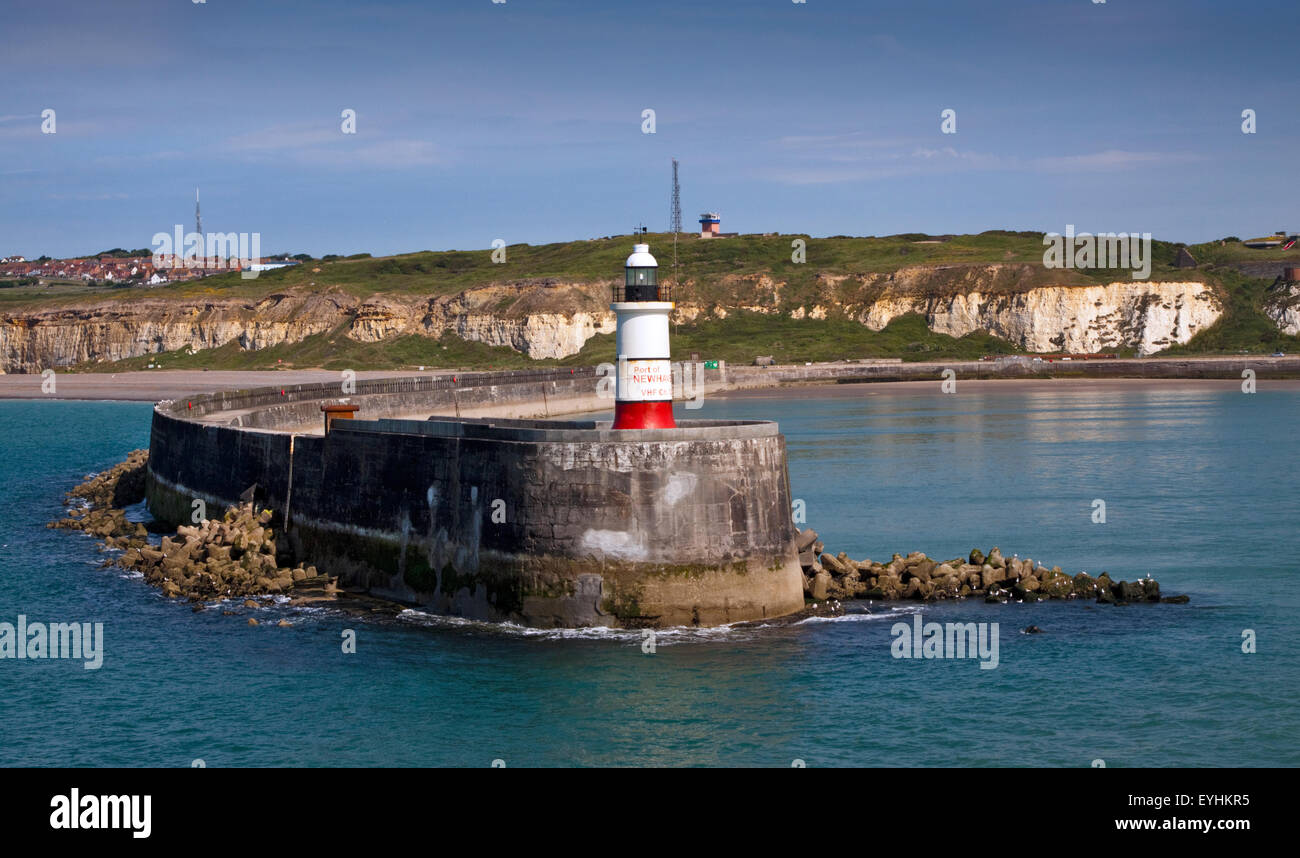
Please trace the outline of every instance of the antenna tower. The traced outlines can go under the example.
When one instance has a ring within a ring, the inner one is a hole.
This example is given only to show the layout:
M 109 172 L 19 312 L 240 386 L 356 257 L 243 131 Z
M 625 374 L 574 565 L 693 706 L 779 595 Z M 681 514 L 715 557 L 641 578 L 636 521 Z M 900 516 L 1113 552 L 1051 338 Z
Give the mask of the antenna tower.
M 672 162 L 672 196 L 670 222 L 670 230 L 673 234 L 673 255 L 672 276 L 674 288 L 678 285 L 678 266 L 677 247 L 678 235 L 681 231 L 681 220 L 680 189 L 678 177 L 678 161 L 674 158 Z
M 675 234 L 681 232 L 681 219 L 680 190 L 678 176 L 678 161 L 672 158 L 672 199 L 671 204 L 670 227 L 669 231 Z

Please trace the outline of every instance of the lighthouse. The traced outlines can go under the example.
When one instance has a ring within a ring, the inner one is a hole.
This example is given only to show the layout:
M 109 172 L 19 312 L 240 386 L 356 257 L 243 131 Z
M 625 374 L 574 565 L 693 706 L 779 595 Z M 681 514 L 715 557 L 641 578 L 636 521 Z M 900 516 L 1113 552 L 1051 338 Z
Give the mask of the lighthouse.
M 626 262 L 624 284 L 614 287 L 611 306 L 616 315 L 617 369 L 615 415 L 612 429 L 643 429 L 676 428 L 672 412 L 673 383 L 669 344 L 669 316 L 674 306 L 669 299 L 668 288 L 657 283 L 657 263 L 647 244 L 637 243 Z

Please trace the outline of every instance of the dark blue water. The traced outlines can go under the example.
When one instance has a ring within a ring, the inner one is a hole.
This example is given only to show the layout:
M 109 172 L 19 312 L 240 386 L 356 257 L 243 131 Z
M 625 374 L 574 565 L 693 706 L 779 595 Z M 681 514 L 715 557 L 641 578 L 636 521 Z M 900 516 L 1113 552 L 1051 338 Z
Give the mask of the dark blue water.
M 639 633 L 525 633 L 409 615 L 399 622 L 370 623 L 324 611 L 262 609 L 259 628 L 212 610 L 196 614 L 115 568 L 101 568 L 93 539 L 43 526 L 61 514 L 61 496 L 87 472 L 108 466 L 148 440 L 149 406 L 117 403 L 0 402 L 0 621 L 103 622 L 107 652 L 99 671 L 75 661 L 0 660 L 0 765 L 189 766 L 196 757 L 210 766 L 468 765 L 776 765 L 1034 765 L 1067 766 L 1295 765 L 1300 763 L 1300 620 L 1295 589 L 1300 580 L 1300 393 L 1206 388 L 898 396 L 878 386 L 867 396 L 714 400 L 685 416 L 780 419 L 789 444 L 792 490 L 831 549 L 877 558 L 916 549 L 945 558 L 994 545 L 1068 570 L 1157 577 L 1165 591 L 1191 594 L 1190 605 L 1100 607 L 1084 602 L 994 606 L 972 601 L 925 607 L 926 619 L 1000 623 L 1000 666 L 982 671 L 975 660 L 895 660 L 890 653 L 892 615 L 880 612 L 775 629 L 661 633 L 655 654 L 643 654 Z M 341 631 L 356 629 L 357 653 L 341 652 Z M 1258 653 L 1241 652 L 1242 630 L 1257 632 Z M 1093 499 L 1106 501 L 1107 523 L 1092 523 Z M 1016 633 L 1032 622 L 1044 635 Z

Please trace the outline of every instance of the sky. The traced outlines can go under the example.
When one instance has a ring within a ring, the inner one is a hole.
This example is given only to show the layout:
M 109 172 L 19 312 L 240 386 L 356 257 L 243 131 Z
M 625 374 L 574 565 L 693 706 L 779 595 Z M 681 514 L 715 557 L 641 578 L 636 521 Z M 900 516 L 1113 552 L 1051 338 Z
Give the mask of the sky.
M 1207 0 L 900 0 L 718 0 L 713 1 L 443 0 L 380 3 L 288 0 L 5 0 L 0 18 L 0 254 L 72 256 L 118 247 L 150 247 L 154 234 L 193 225 L 195 187 L 201 188 L 204 231 L 260 233 L 263 253 L 391 253 L 545 243 L 669 228 L 672 157 L 679 159 L 684 229 L 694 229 L 700 212 L 718 211 L 723 231 L 800 233 L 814 236 L 965 233 L 994 229 L 1153 233 L 1157 239 L 1192 242 L 1300 229 L 1300 19 L 1293 2 L 1230 3 Z M 1255 134 L 1243 133 L 1243 110 L 1254 110 Z M 344 133 L 344 110 L 355 111 L 355 133 Z M 955 111 L 955 133 L 943 133 L 946 110 Z

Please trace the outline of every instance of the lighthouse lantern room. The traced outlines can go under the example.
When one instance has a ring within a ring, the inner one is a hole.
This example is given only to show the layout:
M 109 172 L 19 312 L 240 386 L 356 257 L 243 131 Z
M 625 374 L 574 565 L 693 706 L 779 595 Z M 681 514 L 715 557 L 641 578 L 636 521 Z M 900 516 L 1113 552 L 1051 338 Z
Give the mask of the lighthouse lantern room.
M 637 243 L 625 264 L 625 278 L 621 287 L 615 286 L 611 308 L 617 316 L 617 370 L 615 416 L 611 429 L 648 429 L 676 427 L 672 412 L 673 383 L 669 343 L 669 317 L 675 305 L 669 300 L 668 288 L 658 285 L 657 263 L 647 244 Z

